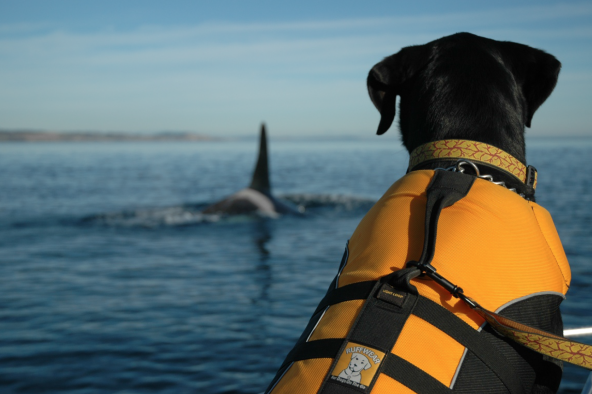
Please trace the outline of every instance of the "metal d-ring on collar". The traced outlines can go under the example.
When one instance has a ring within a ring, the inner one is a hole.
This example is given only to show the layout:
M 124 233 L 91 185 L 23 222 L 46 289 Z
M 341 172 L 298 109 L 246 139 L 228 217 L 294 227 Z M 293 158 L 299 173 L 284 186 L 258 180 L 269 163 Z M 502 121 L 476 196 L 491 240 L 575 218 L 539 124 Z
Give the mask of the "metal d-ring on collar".
M 464 159 L 460 159 L 454 164 L 456 165 L 446 168 L 437 168 L 434 170 L 440 170 L 456 172 L 464 173 L 466 168 L 463 168 L 463 165 L 470 165 L 475 172 L 477 178 L 482 179 L 488 180 L 494 184 L 499 185 L 513 192 L 518 194 L 525 199 L 525 195 L 517 192 L 516 188 L 508 188 L 505 182 L 501 181 L 494 181 L 493 176 L 487 174 L 481 175 L 480 171 L 476 164 L 469 160 Z

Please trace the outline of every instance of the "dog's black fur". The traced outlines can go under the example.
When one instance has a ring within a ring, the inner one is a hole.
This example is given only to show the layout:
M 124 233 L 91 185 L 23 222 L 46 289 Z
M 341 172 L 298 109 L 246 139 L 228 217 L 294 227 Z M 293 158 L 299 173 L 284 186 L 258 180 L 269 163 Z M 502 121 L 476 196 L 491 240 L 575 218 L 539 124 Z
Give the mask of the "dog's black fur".
M 371 69 L 368 78 L 368 88 L 371 99 L 382 115 L 377 134 L 382 134 L 388 130 L 395 118 L 395 97 L 400 96 L 400 128 L 403 143 L 409 152 L 425 143 L 445 139 L 465 139 L 489 143 L 508 152 L 526 165 L 524 127 L 530 127 L 534 113 L 549 96 L 555 87 L 561 65 L 555 57 L 540 50 L 518 43 L 497 41 L 466 33 L 458 33 L 423 45 L 406 47 L 399 52 L 386 58 Z M 534 393 L 556 393 L 561 377 L 561 364 L 542 356 L 533 355 L 524 349 L 515 349 L 528 364 L 521 375 Z M 558 311 L 552 319 L 550 329 L 561 334 L 562 328 L 561 317 Z M 503 180 L 511 186 L 518 186 L 513 178 L 500 172 L 495 174 L 496 180 Z M 443 167 L 454 162 L 433 162 L 421 168 Z
M 375 65 L 368 75 L 368 88 L 371 99 L 382 115 L 377 134 L 383 134 L 391 125 L 395 116 L 395 96 L 400 96 L 400 127 L 403 143 L 409 152 L 424 143 L 445 139 L 466 139 L 488 143 L 504 150 L 525 164 L 524 126 L 530 127 L 534 113 L 552 92 L 556 84 L 561 65 L 555 57 L 543 51 L 518 43 L 491 40 L 468 33 L 458 33 L 422 45 L 406 47 Z

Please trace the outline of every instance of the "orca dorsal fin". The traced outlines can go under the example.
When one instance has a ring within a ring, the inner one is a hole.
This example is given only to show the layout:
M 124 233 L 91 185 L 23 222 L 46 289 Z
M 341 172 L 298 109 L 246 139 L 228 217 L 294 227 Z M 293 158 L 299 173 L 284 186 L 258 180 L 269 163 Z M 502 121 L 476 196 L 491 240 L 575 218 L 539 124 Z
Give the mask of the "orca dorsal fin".
M 271 188 L 269 178 L 267 147 L 266 128 L 263 122 L 261 126 L 260 136 L 260 140 L 259 153 L 255 169 L 253 175 L 251 183 L 249 187 L 258 191 L 269 194 L 271 192 Z

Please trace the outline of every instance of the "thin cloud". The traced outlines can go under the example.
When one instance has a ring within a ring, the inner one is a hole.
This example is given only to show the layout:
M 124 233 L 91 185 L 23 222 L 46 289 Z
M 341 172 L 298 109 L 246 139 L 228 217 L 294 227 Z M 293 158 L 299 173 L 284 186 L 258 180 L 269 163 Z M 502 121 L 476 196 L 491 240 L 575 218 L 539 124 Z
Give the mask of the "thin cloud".
M 296 33 L 354 31 L 358 29 L 392 29 L 401 30 L 413 27 L 423 29 L 427 26 L 433 29 L 453 28 L 459 24 L 484 27 L 517 23 L 523 25 L 528 23 L 569 18 L 582 18 L 592 15 L 592 4 L 583 3 L 565 4 L 496 8 L 480 11 L 398 16 L 394 17 L 364 18 L 355 18 L 335 20 L 302 21 L 275 23 L 248 23 L 208 22 L 193 26 L 144 26 L 128 31 L 118 31 L 111 29 L 89 34 L 59 34 L 54 37 L 74 43 L 81 39 L 87 43 L 104 44 L 139 45 L 156 44 L 173 40 L 187 40 L 199 37 L 206 37 L 211 40 L 226 34 L 266 32 L 271 33 L 292 32 Z M 7 33 L 31 32 L 47 29 L 49 24 L 9 24 L 0 26 L 0 32 Z
M 546 6 L 499 8 L 483 11 L 372 18 L 359 18 L 281 23 L 205 23 L 194 26 L 142 26 L 125 31 L 113 29 L 82 33 L 38 25 L 0 25 L 0 105 L 0 117 L 5 127 L 91 128 L 141 130 L 165 128 L 194 129 L 197 123 L 203 129 L 235 131 L 252 118 L 260 119 L 261 114 L 273 114 L 268 119 L 295 124 L 310 131 L 325 130 L 352 132 L 366 124 L 375 124 L 377 114 L 366 98 L 364 78 L 372 64 L 408 45 L 421 44 L 458 31 L 469 31 L 496 39 L 518 41 L 547 50 L 565 61 L 561 80 L 582 82 L 578 88 L 590 85 L 589 69 L 590 45 L 592 30 L 587 23 L 570 23 L 592 15 L 592 4 L 579 3 Z M 223 116 L 231 104 L 233 117 Z M 569 88 L 579 84 L 571 81 Z

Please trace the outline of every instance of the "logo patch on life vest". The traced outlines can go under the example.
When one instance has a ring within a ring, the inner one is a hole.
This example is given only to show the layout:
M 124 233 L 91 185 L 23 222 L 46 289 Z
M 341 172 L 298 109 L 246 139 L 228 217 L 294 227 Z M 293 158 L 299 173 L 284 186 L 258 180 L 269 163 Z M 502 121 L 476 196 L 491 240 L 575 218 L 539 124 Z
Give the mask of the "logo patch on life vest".
M 378 369 L 386 354 L 375 349 L 351 342 L 348 342 L 344 350 L 340 356 L 332 372 L 330 378 L 335 381 L 353 386 L 362 389 L 366 389 L 372 382 L 375 375 Z

